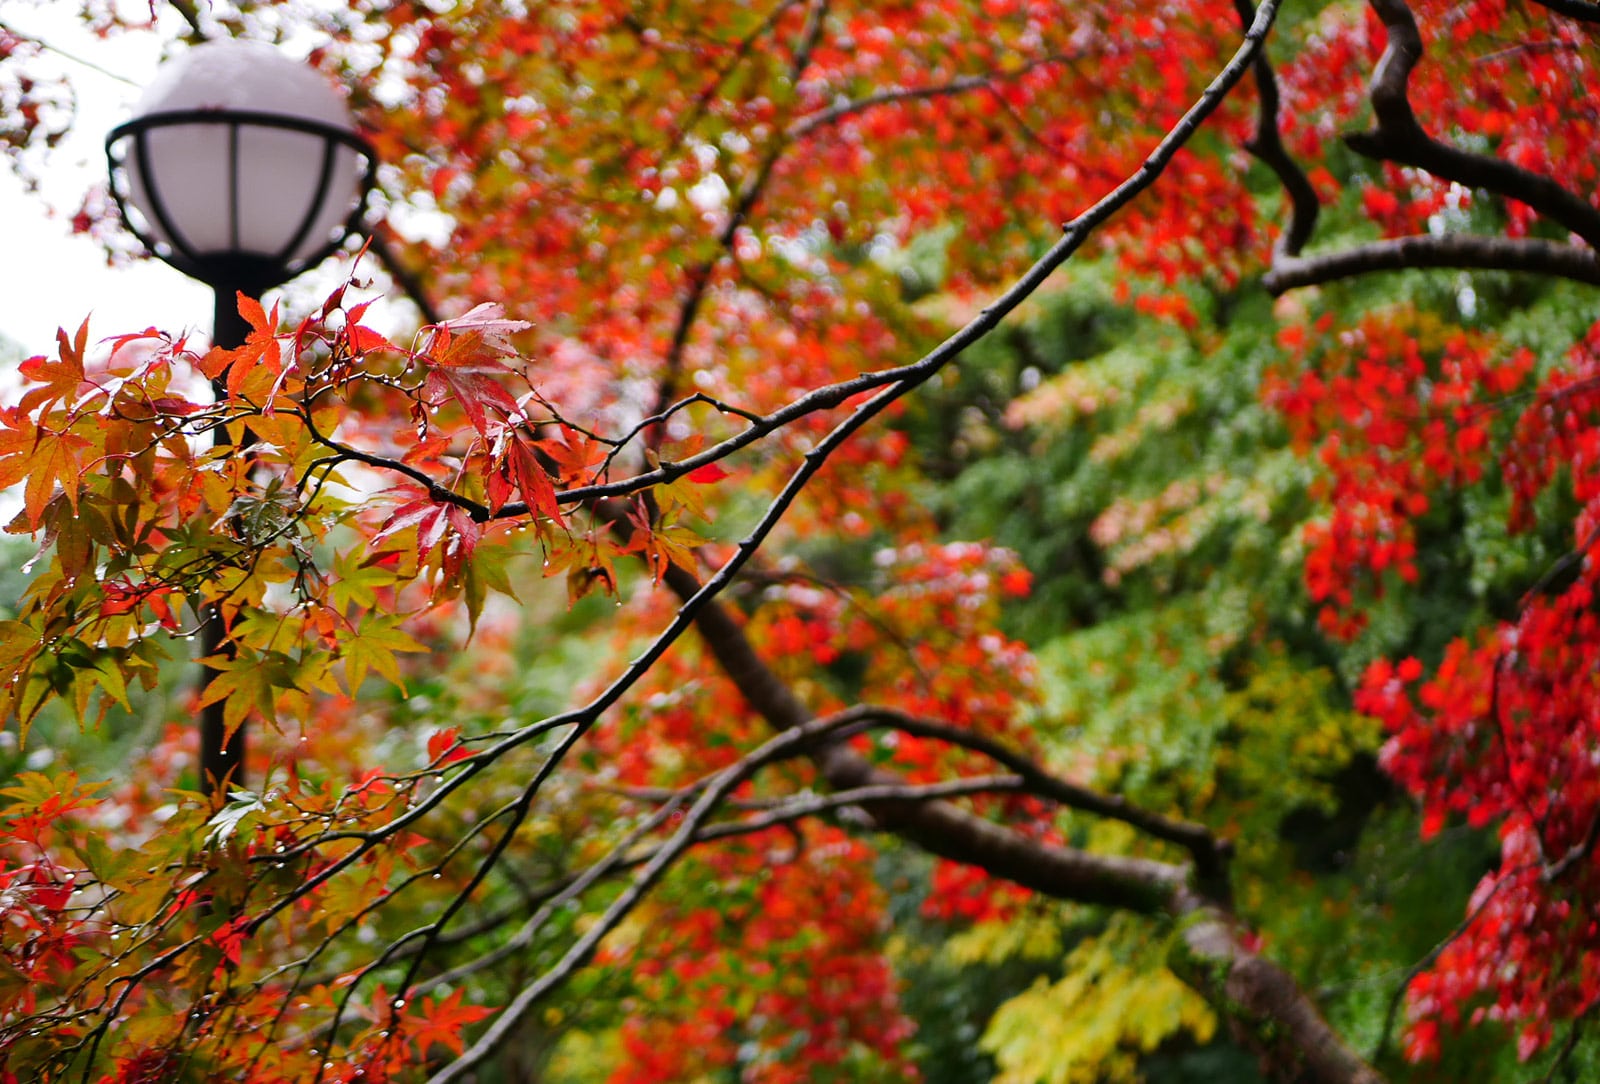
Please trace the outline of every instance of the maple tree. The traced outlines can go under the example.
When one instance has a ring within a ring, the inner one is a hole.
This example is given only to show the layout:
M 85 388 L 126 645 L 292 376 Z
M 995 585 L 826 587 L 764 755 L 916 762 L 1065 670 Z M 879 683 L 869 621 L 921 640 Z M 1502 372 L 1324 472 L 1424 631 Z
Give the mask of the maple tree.
M 935 928 L 969 964 L 1049 960 L 1003 996 L 981 1041 L 1007 1080 L 1134 1075 L 1164 1048 L 1231 1042 L 1273 1078 L 1360 1082 L 1427 1071 L 1474 1024 L 1508 1025 L 1517 1054 L 1573 1065 L 1599 986 L 1593 591 L 1600 331 L 1560 287 L 1518 297 L 1504 274 L 1597 284 L 1595 8 L 1581 0 L 1328 3 L 1059 6 L 1022 0 L 629 5 L 245 5 L 240 11 L 169 5 L 190 35 L 314 33 L 387 164 L 377 249 L 424 310 L 414 338 L 368 327 L 367 270 L 302 312 L 240 296 L 249 341 L 226 351 L 153 329 L 92 343 L 86 324 L 20 367 L 26 390 L 0 413 L 0 487 L 21 487 L 15 531 L 43 544 L 0 642 L 0 701 L 28 749 L 64 717 L 111 724 L 160 697 L 213 611 L 232 646 L 198 660 L 210 673 L 112 781 L 23 770 L 7 786 L 0 900 L 0 1079 L 454 1080 L 540 1071 L 576 1079 L 906 1079 L 930 1071 L 913 1013 L 918 929 Z M 1309 809 L 1338 820 L 1344 774 L 1368 752 L 1417 804 L 1425 837 L 1462 822 L 1499 840 L 1464 910 L 1386 980 L 1370 1058 L 1329 1024 L 1337 998 L 1314 988 L 1278 840 Z M 6 147 L 23 170 L 62 132 L 64 89 L 35 73 L 44 45 L 0 24 Z M 1084 304 L 1048 357 L 998 358 L 1007 315 L 1060 303 L 1045 283 L 1071 259 Z M 243 779 L 207 795 L 184 719 L 210 702 L 253 737 Z M 437 247 L 403 235 L 408 208 L 453 224 Z M 1452 285 L 1397 294 L 1373 277 L 1407 268 Z M 113 5 L 84 4 L 102 33 L 148 32 Z M 110 230 L 92 197 L 79 225 Z

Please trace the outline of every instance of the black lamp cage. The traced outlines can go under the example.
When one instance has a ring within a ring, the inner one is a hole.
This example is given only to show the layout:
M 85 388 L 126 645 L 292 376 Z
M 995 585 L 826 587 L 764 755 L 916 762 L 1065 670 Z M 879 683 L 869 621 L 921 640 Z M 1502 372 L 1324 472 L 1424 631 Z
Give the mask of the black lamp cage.
M 152 113 L 119 125 L 108 134 L 105 144 L 111 179 L 110 190 L 128 227 L 152 253 L 185 274 L 215 288 L 258 292 L 284 283 L 332 254 L 358 229 L 375 181 L 378 158 L 371 144 L 356 133 L 320 121 L 256 111 L 203 109 Z M 288 241 L 272 252 L 245 251 L 241 237 L 240 133 L 249 128 L 288 130 L 321 138 L 321 163 L 317 185 Z M 185 126 L 214 126 L 227 128 L 226 232 L 230 242 L 225 250 L 201 251 L 185 234 L 156 180 L 150 137 L 152 132 Z M 295 255 L 322 213 L 338 163 L 339 148 L 355 150 L 362 163 L 357 199 L 337 235 L 304 255 Z M 144 221 L 146 211 L 134 204 L 132 175 L 136 171 L 154 222 Z M 128 163 L 130 145 L 135 150 L 133 169 Z

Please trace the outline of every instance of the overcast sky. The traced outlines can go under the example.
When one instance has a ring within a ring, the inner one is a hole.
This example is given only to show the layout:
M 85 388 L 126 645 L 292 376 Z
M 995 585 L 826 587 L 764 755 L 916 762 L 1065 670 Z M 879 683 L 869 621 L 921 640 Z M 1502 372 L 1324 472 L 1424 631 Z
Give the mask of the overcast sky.
M 74 329 L 88 315 L 92 335 L 97 338 L 153 325 L 176 330 L 210 323 L 210 291 L 154 260 L 119 270 L 108 269 L 103 251 L 90 239 L 72 236 L 70 220 L 87 188 L 106 174 L 102 146 L 105 132 L 127 118 L 131 105 L 158 65 L 159 53 L 153 36 L 138 35 L 105 42 L 82 30 L 70 16 L 71 4 L 57 7 L 0 0 L 0 17 L 21 32 L 40 37 L 68 55 L 52 54 L 47 63 L 70 76 L 78 95 L 79 121 L 71 137 L 47 160 L 42 194 L 30 196 L 8 168 L 0 166 L 0 221 L 5 233 L 5 257 L 0 262 L 0 333 L 20 343 L 25 355 L 50 350 L 58 326 Z M 110 75 L 68 58 L 77 57 L 114 74 Z
M 52 351 L 58 326 L 73 330 L 89 316 L 91 337 L 96 340 L 153 326 L 169 331 L 208 330 L 213 306 L 210 290 L 151 258 L 117 269 L 108 268 L 103 250 L 91 239 L 73 235 L 70 223 L 87 189 L 105 178 L 104 136 L 127 118 L 143 87 L 150 82 L 161 60 L 157 35 L 134 34 L 99 40 L 72 18 L 72 5 L 36 4 L 19 0 L 0 0 L 0 21 L 55 48 L 46 62 L 69 77 L 78 95 L 78 119 L 71 137 L 47 159 L 41 194 L 29 195 L 7 166 L 0 165 L 0 226 L 4 239 L 4 258 L 0 260 L 0 335 L 19 343 L 24 356 Z M 415 318 L 407 305 L 397 314 L 386 301 L 375 308 L 368 322 L 381 329 L 397 318 L 401 326 Z M 345 273 L 336 269 L 308 276 L 313 289 L 331 290 Z M 363 275 L 386 285 L 374 266 L 363 266 Z M 144 11 L 146 0 L 128 0 Z

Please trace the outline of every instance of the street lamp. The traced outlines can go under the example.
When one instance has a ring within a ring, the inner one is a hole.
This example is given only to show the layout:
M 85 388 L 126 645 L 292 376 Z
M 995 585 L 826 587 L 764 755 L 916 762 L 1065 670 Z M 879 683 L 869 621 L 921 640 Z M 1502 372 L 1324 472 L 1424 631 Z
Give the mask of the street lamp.
M 243 345 L 250 329 L 237 310 L 236 293 L 257 297 L 325 259 L 358 229 L 378 163 L 371 145 L 358 135 L 342 97 L 320 74 L 262 43 L 228 40 L 197 45 L 166 66 L 136 104 L 133 119 L 115 128 L 105 140 L 113 194 L 127 226 L 155 256 L 214 289 L 213 344 L 230 350 Z M 216 703 L 202 713 L 200 772 L 205 793 L 243 783 L 244 730 L 226 742 L 222 703 Z M 203 621 L 203 654 L 225 650 L 226 634 L 220 615 L 212 613 Z M 214 438 L 219 446 L 227 439 L 219 427 Z M 214 393 L 221 399 L 226 390 L 215 380 Z
M 217 301 L 216 344 L 231 348 L 242 344 L 235 292 L 258 296 L 330 256 L 358 226 L 376 170 L 376 153 L 357 133 L 343 98 L 320 74 L 262 43 L 230 40 L 197 45 L 164 68 L 134 107 L 134 118 L 114 129 L 106 139 L 112 193 L 128 226 L 154 255 L 214 289 Z

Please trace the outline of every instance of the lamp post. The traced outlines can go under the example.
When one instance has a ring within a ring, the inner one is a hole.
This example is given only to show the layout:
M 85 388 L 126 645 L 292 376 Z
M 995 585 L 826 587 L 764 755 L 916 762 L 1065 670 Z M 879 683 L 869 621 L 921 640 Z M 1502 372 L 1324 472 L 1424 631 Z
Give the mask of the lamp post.
M 343 98 L 315 69 L 296 63 L 266 44 L 229 40 L 197 45 L 166 66 L 135 106 L 133 118 L 112 131 L 105 140 L 113 195 L 128 227 L 155 256 L 214 289 L 213 345 L 232 350 L 244 344 L 249 328 L 237 311 L 236 293 L 257 297 L 325 259 L 358 229 L 378 163 L 374 151 L 357 133 Z M 226 740 L 222 702 L 202 711 L 200 769 L 202 791 L 208 794 L 243 784 L 244 727 Z M 202 654 L 228 653 L 227 631 L 219 612 L 203 614 Z M 217 448 L 226 445 L 226 431 L 218 427 L 214 436 Z M 212 384 L 219 400 L 226 390 L 219 379 Z

